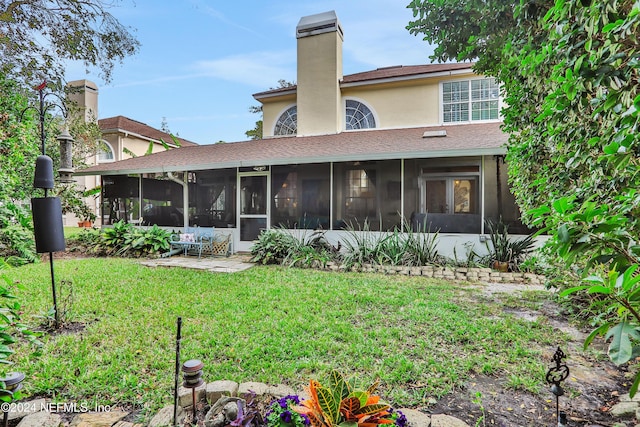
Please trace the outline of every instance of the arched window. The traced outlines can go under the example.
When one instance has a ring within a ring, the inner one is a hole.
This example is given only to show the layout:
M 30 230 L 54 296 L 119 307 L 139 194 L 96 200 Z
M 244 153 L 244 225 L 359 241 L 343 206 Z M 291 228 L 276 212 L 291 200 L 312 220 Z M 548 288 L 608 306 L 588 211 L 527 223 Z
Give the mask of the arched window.
M 98 158 L 98 163 L 113 162 L 115 158 L 113 149 L 109 143 L 103 140 L 101 140 L 99 145 L 97 154 Z
M 360 102 L 353 100 L 347 100 L 346 103 L 346 121 L 345 119 L 346 130 L 367 129 L 376 127 L 375 119 L 373 113 L 367 106 Z
M 297 106 L 292 106 L 285 111 L 278 119 L 275 125 L 274 135 L 296 135 L 297 131 Z

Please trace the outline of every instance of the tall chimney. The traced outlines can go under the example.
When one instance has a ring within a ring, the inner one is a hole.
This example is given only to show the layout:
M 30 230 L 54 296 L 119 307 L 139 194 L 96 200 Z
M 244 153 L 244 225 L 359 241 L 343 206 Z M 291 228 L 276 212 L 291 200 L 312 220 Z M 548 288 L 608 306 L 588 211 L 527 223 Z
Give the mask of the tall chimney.
M 331 11 L 301 18 L 296 28 L 297 48 L 297 136 L 332 134 L 340 132 L 342 128 L 343 112 L 339 83 L 343 76 L 342 63 L 342 54 L 343 32 L 335 11 Z

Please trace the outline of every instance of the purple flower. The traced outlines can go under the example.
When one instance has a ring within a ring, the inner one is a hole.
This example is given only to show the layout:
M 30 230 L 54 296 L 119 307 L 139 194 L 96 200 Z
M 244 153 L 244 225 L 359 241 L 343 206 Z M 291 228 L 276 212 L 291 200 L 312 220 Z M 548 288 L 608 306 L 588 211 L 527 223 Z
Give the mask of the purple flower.
M 407 419 L 405 415 L 400 411 L 397 411 L 398 416 L 395 421 L 395 425 L 399 427 L 406 427 L 407 425 Z
M 291 423 L 292 417 L 292 416 L 291 412 L 287 410 L 287 411 L 284 412 L 280 414 L 280 417 L 283 422 L 289 424 L 287 423 Z
M 304 425 L 310 425 L 310 420 L 306 414 L 300 414 L 300 416 L 303 420 Z

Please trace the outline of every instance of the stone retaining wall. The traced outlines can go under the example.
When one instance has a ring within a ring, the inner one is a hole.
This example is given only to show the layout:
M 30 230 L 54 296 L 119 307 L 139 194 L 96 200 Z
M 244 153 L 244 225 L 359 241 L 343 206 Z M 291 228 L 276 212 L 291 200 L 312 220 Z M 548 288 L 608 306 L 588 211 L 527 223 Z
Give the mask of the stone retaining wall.
M 397 266 L 370 264 L 366 264 L 361 267 L 354 267 L 348 270 L 345 265 L 330 262 L 326 265 L 325 269 L 332 271 L 347 271 L 381 273 L 391 275 L 395 274 L 415 276 L 420 276 L 450 280 L 460 280 L 474 282 L 505 283 L 523 283 L 535 285 L 541 285 L 545 283 L 545 277 L 537 274 L 516 272 L 499 272 L 490 268 L 464 267 L 422 266 L 417 267 Z

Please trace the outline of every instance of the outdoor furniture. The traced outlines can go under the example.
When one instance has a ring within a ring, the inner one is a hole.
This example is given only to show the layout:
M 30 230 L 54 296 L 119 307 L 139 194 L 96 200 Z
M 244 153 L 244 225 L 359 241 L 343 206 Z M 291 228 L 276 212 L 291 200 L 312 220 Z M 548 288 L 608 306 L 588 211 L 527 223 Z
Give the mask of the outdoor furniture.
M 211 242 L 213 238 L 213 228 L 208 229 L 197 227 L 186 227 L 184 233 L 172 234 L 170 238 L 170 250 L 179 249 L 183 251 L 184 255 L 188 255 L 189 251 L 197 251 L 199 259 L 201 257 L 203 248 Z
M 205 242 L 204 247 L 205 252 L 210 252 L 214 256 L 230 256 L 232 249 L 231 244 L 232 240 L 231 238 L 231 234 L 213 233 L 211 240 Z

